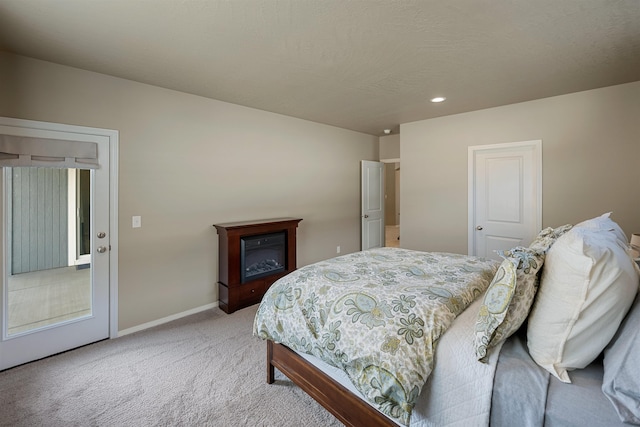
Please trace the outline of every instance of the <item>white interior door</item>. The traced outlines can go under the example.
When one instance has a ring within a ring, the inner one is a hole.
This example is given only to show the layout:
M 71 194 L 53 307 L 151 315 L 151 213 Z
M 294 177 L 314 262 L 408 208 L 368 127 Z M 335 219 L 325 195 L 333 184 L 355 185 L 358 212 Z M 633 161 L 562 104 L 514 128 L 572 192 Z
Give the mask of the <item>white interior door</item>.
M 361 249 L 364 250 L 384 246 L 385 239 L 384 210 L 384 162 L 366 161 L 361 162 Z
M 112 179 L 117 146 L 117 132 L 106 130 L 0 118 L 0 134 L 28 137 L 43 138 L 55 145 L 56 140 L 83 141 L 97 143 L 99 167 L 85 174 L 86 196 L 82 203 L 88 203 L 86 214 L 88 231 L 86 243 L 91 263 L 79 266 L 68 262 L 68 231 L 65 223 L 68 210 L 68 173 L 54 174 L 53 182 L 49 177 L 52 167 L 5 167 L 2 176 L 3 223 L 2 288 L 0 295 L 0 370 L 31 361 L 117 335 L 116 303 L 117 277 L 114 269 L 116 239 L 111 234 L 117 224 L 113 214 L 115 194 Z M 20 239 L 28 243 L 14 249 Z M 62 260 L 63 264 L 51 263 L 49 259 Z M 23 264 L 23 269 L 14 268 Z
M 494 251 L 506 250 L 519 245 L 528 245 L 541 229 L 542 208 L 541 204 L 542 190 L 542 171 L 541 140 L 515 143 L 469 147 L 469 254 L 490 258 L 500 259 Z

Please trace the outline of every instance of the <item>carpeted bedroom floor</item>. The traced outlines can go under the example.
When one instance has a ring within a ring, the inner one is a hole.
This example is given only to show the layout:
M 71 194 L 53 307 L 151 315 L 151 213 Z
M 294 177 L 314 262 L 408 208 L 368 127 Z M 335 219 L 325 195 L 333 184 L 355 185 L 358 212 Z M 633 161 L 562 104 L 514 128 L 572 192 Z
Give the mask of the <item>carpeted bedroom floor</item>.
M 306 426 L 342 426 L 335 418 L 276 370 L 278 381 L 270 386 L 266 382 L 266 347 L 263 341 L 252 336 L 252 325 L 257 305 L 228 315 L 216 308 L 140 332 L 112 340 L 107 340 L 42 360 L 0 372 L 0 426 L 137 426 Z

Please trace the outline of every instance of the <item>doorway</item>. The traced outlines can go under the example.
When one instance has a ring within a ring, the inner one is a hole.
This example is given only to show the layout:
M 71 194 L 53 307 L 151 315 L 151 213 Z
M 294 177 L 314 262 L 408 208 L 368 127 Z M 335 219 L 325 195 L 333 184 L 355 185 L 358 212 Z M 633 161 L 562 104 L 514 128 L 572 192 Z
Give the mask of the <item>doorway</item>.
M 386 159 L 379 161 L 361 161 L 361 250 L 379 247 L 400 247 L 400 159 Z
M 385 247 L 400 247 L 400 163 L 398 159 L 392 159 L 389 161 L 382 160 L 385 166 L 384 194 L 385 200 Z
M 5 118 L 0 118 L 0 149 L 3 169 L 1 191 L 3 206 L 3 263 L 0 299 L 0 370 L 4 369 L 117 335 L 117 151 L 118 135 L 116 131 Z M 87 149 L 95 151 L 95 158 L 84 164 Z M 74 157 L 74 152 L 84 154 Z

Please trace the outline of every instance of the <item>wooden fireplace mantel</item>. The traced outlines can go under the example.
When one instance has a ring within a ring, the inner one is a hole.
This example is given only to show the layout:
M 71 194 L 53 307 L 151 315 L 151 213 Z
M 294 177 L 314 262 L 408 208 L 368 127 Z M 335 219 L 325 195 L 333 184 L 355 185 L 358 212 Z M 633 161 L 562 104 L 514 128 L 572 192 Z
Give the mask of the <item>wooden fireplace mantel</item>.
M 272 219 L 214 224 L 219 236 L 219 261 L 218 265 L 219 273 L 218 283 L 219 303 L 220 308 L 227 313 L 231 313 L 237 310 L 260 302 L 265 292 L 275 280 L 295 270 L 296 266 L 296 231 L 298 224 L 302 219 L 298 218 L 276 218 Z M 287 236 L 286 241 L 286 270 L 268 276 L 241 283 L 240 259 L 241 241 L 242 237 L 273 233 L 285 230 Z

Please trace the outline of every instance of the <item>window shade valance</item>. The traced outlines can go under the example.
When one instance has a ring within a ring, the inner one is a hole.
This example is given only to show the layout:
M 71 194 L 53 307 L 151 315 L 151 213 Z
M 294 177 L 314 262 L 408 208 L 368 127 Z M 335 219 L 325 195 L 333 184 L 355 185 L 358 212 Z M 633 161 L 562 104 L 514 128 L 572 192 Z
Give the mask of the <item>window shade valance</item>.
M 93 142 L 63 140 L 9 135 L 0 135 L 0 167 L 36 167 L 41 166 L 67 168 L 92 169 L 98 168 L 98 151 L 97 144 Z

